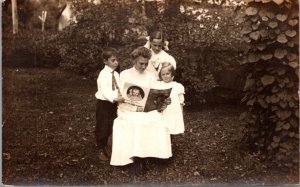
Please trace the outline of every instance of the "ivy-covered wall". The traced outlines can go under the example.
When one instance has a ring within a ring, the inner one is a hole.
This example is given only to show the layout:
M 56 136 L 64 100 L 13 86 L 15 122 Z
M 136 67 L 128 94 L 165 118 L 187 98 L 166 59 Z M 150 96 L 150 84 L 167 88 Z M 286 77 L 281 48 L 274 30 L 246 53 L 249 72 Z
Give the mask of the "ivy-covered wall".
M 299 25 L 299 6 L 298 1 L 286 0 L 248 0 L 248 6 L 245 12 L 245 23 L 242 31 L 244 35 L 244 39 L 248 44 L 247 57 L 244 62 L 252 67 L 248 75 L 244 89 L 246 93 L 243 99 L 248 108 L 248 112 L 242 114 L 241 118 L 248 124 L 245 133 L 245 140 L 253 150 L 260 152 L 263 159 L 274 162 L 282 169 L 288 169 L 299 173 L 299 97 L 298 93 L 299 87 L 299 33 L 298 29 Z

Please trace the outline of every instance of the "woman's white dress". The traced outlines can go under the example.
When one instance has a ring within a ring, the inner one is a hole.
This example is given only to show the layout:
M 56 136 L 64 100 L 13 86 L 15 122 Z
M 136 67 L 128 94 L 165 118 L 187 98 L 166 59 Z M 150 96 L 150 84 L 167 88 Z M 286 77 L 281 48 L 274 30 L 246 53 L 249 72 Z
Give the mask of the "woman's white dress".
M 172 90 L 170 96 L 171 100 L 171 104 L 167 106 L 167 107 L 162 113 L 162 118 L 166 127 L 167 127 L 171 135 L 172 134 L 177 134 L 184 133 L 185 128 L 184 125 L 183 113 L 181 108 L 181 104 L 182 102 L 183 104 L 184 100 L 183 94 L 185 93 L 183 85 L 174 81 L 167 83 L 166 83 L 162 81 L 157 81 L 153 87 L 156 88 L 161 89 L 165 89 L 172 88 Z
M 147 157 L 168 158 L 172 156 L 171 144 L 170 135 L 168 130 L 164 123 L 162 118 L 162 114 L 156 111 L 146 112 L 132 112 L 124 111 L 120 105 L 118 109 L 118 117 L 114 120 L 113 131 L 113 139 L 112 154 L 110 164 L 118 166 L 125 165 L 133 162 L 132 157 Z M 125 82 L 132 83 L 144 87 L 150 87 L 156 79 L 152 72 L 146 71 L 140 73 L 133 68 L 124 71 L 120 73 L 121 87 L 121 91 Z

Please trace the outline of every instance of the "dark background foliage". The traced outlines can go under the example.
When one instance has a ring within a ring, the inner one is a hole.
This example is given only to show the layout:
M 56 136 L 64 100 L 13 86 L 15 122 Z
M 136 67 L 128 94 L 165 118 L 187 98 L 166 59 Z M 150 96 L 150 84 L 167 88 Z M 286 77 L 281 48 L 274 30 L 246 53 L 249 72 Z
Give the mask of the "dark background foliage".
M 238 22 L 239 12 L 234 11 L 232 7 L 222 7 L 218 5 L 212 5 L 205 3 L 194 3 L 190 1 L 167 1 L 163 7 L 157 3 L 149 2 L 145 4 L 144 9 L 141 1 L 124 1 L 120 2 L 104 1 L 99 5 L 77 0 L 73 2 L 73 9 L 75 10 L 77 23 L 72 24 L 60 32 L 49 29 L 42 33 L 36 21 L 21 28 L 18 36 L 12 36 L 8 28 L 5 32 L 3 40 L 5 45 L 3 59 L 4 65 L 20 65 L 30 67 L 36 66 L 54 67 L 59 66 L 95 80 L 99 71 L 103 66 L 101 55 L 102 49 L 108 46 L 116 47 L 119 51 L 120 71 L 131 66 L 130 52 L 136 47 L 142 45 L 147 41 L 143 38 L 156 29 L 163 30 L 169 42 L 170 51 L 167 51 L 176 59 L 178 66 L 175 80 L 185 84 L 187 103 L 199 104 L 231 101 L 236 103 L 241 97 L 241 92 L 245 78 L 244 73 L 246 68 L 240 65 L 243 47 L 241 40 L 240 27 Z M 3 15 L 4 20 L 3 24 L 9 28 L 10 12 L 6 11 Z M 49 15 L 56 15 L 61 6 L 57 6 L 50 11 Z M 41 9 L 26 10 L 32 14 L 38 14 Z M 206 9 L 210 11 L 205 13 L 194 11 L 198 9 Z M 57 19 L 48 18 L 53 21 L 52 25 L 57 25 Z M 180 12 L 180 6 L 185 8 L 185 13 Z M 20 4 L 20 7 L 26 8 L 25 5 Z M 193 11 L 187 7 L 194 7 Z M 196 19 L 202 16 L 201 20 Z M 161 7 L 165 11 L 160 11 Z

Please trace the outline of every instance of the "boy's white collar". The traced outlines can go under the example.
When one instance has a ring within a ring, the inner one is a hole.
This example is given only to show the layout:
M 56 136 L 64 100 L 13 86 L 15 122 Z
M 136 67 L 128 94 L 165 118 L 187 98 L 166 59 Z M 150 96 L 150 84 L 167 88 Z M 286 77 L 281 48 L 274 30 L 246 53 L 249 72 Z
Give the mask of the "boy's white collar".
M 106 64 L 104 68 L 110 72 L 112 72 L 116 70 L 111 68 L 108 66 Z

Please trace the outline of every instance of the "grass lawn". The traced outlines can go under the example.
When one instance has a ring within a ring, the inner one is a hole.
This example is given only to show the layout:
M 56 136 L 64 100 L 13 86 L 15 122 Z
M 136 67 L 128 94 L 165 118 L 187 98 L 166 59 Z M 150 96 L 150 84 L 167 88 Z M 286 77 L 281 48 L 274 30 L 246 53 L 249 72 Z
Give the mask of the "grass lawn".
M 95 123 L 95 103 L 96 82 L 56 69 L 13 69 L 3 68 L 3 126 L 2 157 L 3 161 L 2 180 L 4 184 L 23 185 L 92 185 L 115 184 L 140 184 L 144 183 L 159 184 L 247 184 L 270 184 L 299 183 L 298 174 L 292 174 L 281 172 L 268 164 L 260 161 L 257 155 L 248 153 L 241 143 L 243 126 L 239 123 L 238 116 L 244 109 L 236 105 L 205 106 L 194 109 L 185 109 L 185 118 L 186 132 L 182 135 L 175 136 L 173 140 L 173 157 L 169 163 L 163 165 L 155 163 L 150 163 L 148 173 L 143 176 L 133 176 L 130 172 L 130 166 L 120 167 L 110 166 L 108 162 L 101 162 L 97 159 L 94 133 Z

